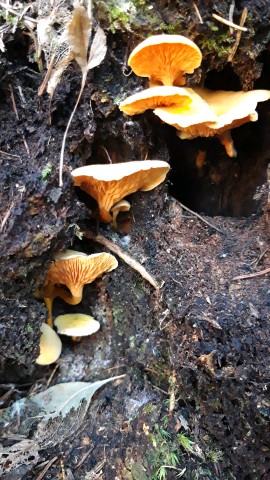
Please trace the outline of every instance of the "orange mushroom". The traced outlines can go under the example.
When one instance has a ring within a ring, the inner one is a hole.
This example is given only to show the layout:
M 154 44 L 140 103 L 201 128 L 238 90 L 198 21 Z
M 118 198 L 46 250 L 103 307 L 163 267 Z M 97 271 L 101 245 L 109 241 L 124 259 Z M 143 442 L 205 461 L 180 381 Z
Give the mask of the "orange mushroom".
M 193 73 L 195 68 L 199 67 L 201 63 L 202 57 L 201 51 L 194 42 L 183 36 L 179 35 L 175 35 L 163 34 L 149 37 L 137 46 L 130 55 L 128 60 L 128 64 L 132 69 L 136 75 L 150 78 L 150 86 L 161 85 L 169 86 L 175 85 L 177 86 L 185 84 L 184 73 Z
M 52 318 L 52 306 L 54 298 L 59 297 L 69 304 L 76 305 L 81 302 L 84 285 L 92 282 L 99 276 L 116 268 L 118 263 L 115 257 L 108 253 L 101 253 L 89 255 L 79 252 L 71 250 L 66 251 L 56 255 L 54 260 L 50 266 L 45 283 L 41 290 L 37 295 L 40 298 L 44 298 L 44 300 L 49 312 L 47 323 L 53 327 Z M 65 290 L 61 285 L 65 285 L 69 291 Z
M 185 107 L 189 106 L 192 102 L 192 98 L 190 94 L 187 89 L 179 87 L 173 87 L 159 86 L 161 87 L 149 88 L 128 97 L 119 105 L 119 109 L 128 115 L 134 115 L 143 113 L 146 109 L 152 109 L 162 107 L 169 107 L 174 106 Z
M 214 136 L 218 136 L 221 142 L 225 147 L 227 154 L 231 157 L 237 156 L 230 134 L 230 130 L 250 121 L 255 121 L 259 118 L 256 109 L 258 102 L 266 101 L 270 99 L 270 91 L 266 90 L 257 90 L 246 92 L 241 91 L 237 92 L 227 91 L 213 91 L 201 88 L 185 89 L 191 94 L 194 101 L 189 108 L 185 110 L 174 107 L 159 108 L 154 111 L 163 121 L 172 125 L 179 130 L 178 136 L 183 139 L 189 139 L 201 136 L 205 137 Z M 209 117 L 212 111 L 212 118 Z
M 74 185 L 79 187 L 90 195 L 97 201 L 99 208 L 99 215 L 102 222 L 109 223 L 113 220 L 111 213 L 112 207 L 126 196 L 137 191 L 148 191 L 154 188 L 162 182 L 163 182 L 170 167 L 168 163 L 158 160 L 148 160 L 144 161 L 134 161 L 122 163 L 112 164 L 91 165 L 75 169 L 72 173 Z

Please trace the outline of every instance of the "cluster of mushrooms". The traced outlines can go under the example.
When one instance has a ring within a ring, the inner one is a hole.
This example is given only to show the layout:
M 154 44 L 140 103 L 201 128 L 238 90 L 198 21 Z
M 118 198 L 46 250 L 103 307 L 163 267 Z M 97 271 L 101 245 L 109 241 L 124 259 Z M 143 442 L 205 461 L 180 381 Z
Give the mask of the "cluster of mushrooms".
M 200 66 L 202 59 L 201 51 L 191 40 L 179 35 L 157 35 L 147 39 L 137 46 L 129 57 L 128 64 L 137 75 L 150 78 L 150 88 L 129 97 L 120 104 L 120 110 L 129 115 L 139 114 L 150 109 L 165 122 L 176 127 L 180 138 L 189 139 L 199 136 L 218 136 L 230 157 L 237 156 L 229 131 L 249 121 L 256 121 L 258 117 L 256 110 L 257 103 L 270 99 L 270 91 L 262 90 L 243 92 L 212 91 L 202 88 L 185 88 L 185 73 L 191 73 Z M 84 285 L 92 282 L 99 276 L 116 268 L 118 263 L 114 256 L 108 253 L 88 254 L 71 250 L 57 254 L 50 266 L 45 283 L 36 296 L 43 299 L 48 310 L 48 320 L 41 327 L 40 354 L 36 361 L 39 365 L 48 365 L 56 361 L 61 354 L 62 344 L 58 334 L 68 335 L 75 338 L 93 334 L 99 329 L 100 324 L 90 316 L 78 313 L 62 315 L 53 320 L 52 308 L 54 299 L 58 297 L 71 305 L 78 305 L 82 299 Z M 72 173 L 74 184 L 95 199 L 98 205 L 100 221 L 117 227 L 117 216 L 120 211 L 128 211 L 132 205 L 124 198 L 137 191 L 149 191 L 164 181 L 170 167 L 168 163 L 158 160 L 145 160 L 112 164 L 90 165 L 75 169 Z M 53 329 L 56 325 L 58 333 Z
M 108 253 L 101 253 L 89 255 L 77 251 L 67 250 L 55 256 L 49 268 L 46 280 L 40 291 L 36 292 L 36 296 L 43 299 L 48 310 L 48 316 L 47 323 L 43 323 L 41 327 L 40 354 L 36 361 L 40 365 L 48 365 L 55 362 L 59 358 L 62 348 L 62 343 L 58 334 L 71 336 L 74 340 L 78 337 L 94 334 L 99 329 L 100 325 L 92 316 L 78 313 L 61 315 L 54 319 L 52 309 L 54 300 L 57 296 L 72 306 L 81 303 L 84 285 L 92 282 L 103 274 L 116 268 L 118 263 L 115 257 Z M 79 187 L 90 195 L 97 201 L 100 221 L 117 226 L 117 216 L 120 211 L 129 210 L 131 205 L 124 197 L 139 190 L 144 191 L 151 190 L 164 181 L 169 170 L 169 164 L 163 161 L 155 160 L 146 160 L 104 165 L 92 165 L 75 169 L 72 173 L 75 186 Z M 57 334 L 54 329 L 54 324 L 57 328 Z
M 247 92 L 223 91 L 213 91 L 200 87 L 190 88 L 180 87 L 185 84 L 185 73 L 191 73 L 201 65 L 202 55 L 197 45 L 190 40 L 180 35 L 156 35 L 148 38 L 137 46 L 129 57 L 128 64 L 136 75 L 149 78 L 149 88 L 130 96 L 120 104 L 120 110 L 129 115 L 141 114 L 148 109 L 153 109 L 154 113 L 164 122 L 176 128 L 178 136 L 182 139 L 192 139 L 196 137 L 208 137 L 217 136 L 225 147 L 227 154 L 231 157 L 237 156 L 230 133 L 230 130 L 250 121 L 255 121 L 259 118 L 256 111 L 257 103 L 270 100 L 270 90 L 256 90 Z

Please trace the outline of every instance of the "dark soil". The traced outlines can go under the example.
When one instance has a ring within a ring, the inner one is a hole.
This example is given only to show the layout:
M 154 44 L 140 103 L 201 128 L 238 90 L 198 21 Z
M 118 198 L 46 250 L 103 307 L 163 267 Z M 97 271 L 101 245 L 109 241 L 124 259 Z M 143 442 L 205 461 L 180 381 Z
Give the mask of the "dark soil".
M 54 368 L 35 365 L 39 347 L 39 327 L 46 317 L 45 306 L 33 296 L 44 280 L 48 266 L 55 252 L 67 248 L 93 253 L 106 250 L 96 243 L 76 236 L 78 229 L 101 233 L 112 240 L 154 275 L 161 288 L 156 290 L 121 260 L 117 269 L 85 288 L 83 301 L 78 308 L 55 300 L 54 315 L 72 311 L 90 312 L 102 324 L 99 332 L 76 343 L 63 339 L 64 350 L 49 384 L 71 381 L 91 381 L 125 373 L 125 378 L 105 387 L 97 393 L 79 432 L 54 449 L 41 452 L 41 461 L 58 457 L 43 478 L 76 480 L 90 478 L 136 480 L 158 479 L 159 467 L 167 465 L 173 452 L 177 455 L 176 469 L 166 469 L 167 479 L 176 479 L 181 470 L 185 479 L 270 480 L 269 323 L 270 289 L 267 275 L 240 281 L 233 281 L 235 276 L 269 268 L 269 207 L 267 203 L 267 168 L 270 156 L 269 125 L 270 101 L 258 107 L 259 121 L 236 129 L 232 134 L 238 154 L 237 159 L 230 159 L 215 139 L 179 140 L 171 127 L 163 125 L 151 112 L 132 118 L 121 115 L 115 102 L 145 85 L 145 80 L 124 76 L 126 58 L 133 46 L 148 35 L 149 19 L 144 12 L 129 23 L 113 20 L 101 1 L 96 16 L 108 35 L 108 52 L 104 63 L 90 75 L 70 131 L 66 148 L 63 189 L 58 187 L 58 166 L 62 137 L 80 87 L 80 73 L 74 63 L 67 68 L 51 103 L 47 96 L 36 96 L 45 74 L 38 72 L 29 40 L 18 31 L 6 44 L 7 50 L 0 60 L 1 119 L 0 150 L 1 208 L 0 316 L 1 350 L 0 385 L 3 396 L 0 400 L 4 407 L 31 392 L 44 388 Z M 213 51 L 205 39 L 210 37 L 213 11 L 227 18 L 228 2 L 196 2 L 204 21 L 201 26 L 190 2 L 180 1 L 173 7 L 170 2 L 155 2 L 154 12 L 165 26 L 174 18 L 174 26 L 202 46 L 205 60 L 202 69 L 189 80 L 190 86 L 198 83 L 200 75 L 208 88 L 269 88 L 270 11 L 268 1 L 236 2 L 235 21 L 239 21 L 242 9 L 247 5 L 249 30 L 230 65 L 225 53 Z M 169 181 L 153 191 L 133 194 L 131 214 L 123 214 L 120 231 L 116 233 L 95 221 L 96 207 L 93 202 L 74 191 L 69 171 L 79 166 L 90 163 L 106 163 L 104 146 L 114 162 L 157 157 L 171 163 Z M 30 465 L 5 475 L 8 480 L 35 480 L 43 469 L 40 465 Z M 180 202 L 205 216 L 221 233 L 182 208 Z M 206 150 L 206 159 L 201 168 L 195 167 L 198 150 Z M 101 476 L 88 474 L 104 460 Z M 191 450 L 181 444 L 181 434 L 188 439 Z M 220 25 L 221 33 L 228 32 L 227 27 Z

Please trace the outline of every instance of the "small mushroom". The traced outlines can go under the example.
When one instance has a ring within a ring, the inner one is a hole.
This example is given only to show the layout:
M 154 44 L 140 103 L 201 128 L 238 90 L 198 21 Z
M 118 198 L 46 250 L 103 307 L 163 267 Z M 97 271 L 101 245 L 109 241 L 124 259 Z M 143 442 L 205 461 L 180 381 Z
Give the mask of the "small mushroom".
M 134 161 L 122 163 L 111 164 L 91 165 L 75 169 L 72 173 L 74 185 L 79 187 L 93 197 L 98 202 L 99 210 L 100 220 L 106 223 L 112 222 L 111 208 L 126 196 L 137 191 L 148 191 L 154 188 L 162 182 L 163 182 L 170 167 L 168 163 L 158 160 L 147 160 L 145 161 Z
M 185 84 L 184 73 L 193 73 L 195 68 L 199 67 L 201 63 L 202 57 L 201 51 L 194 42 L 183 36 L 179 35 L 175 35 L 163 34 L 149 37 L 137 46 L 130 55 L 128 60 L 128 64 L 132 69 L 136 75 L 150 78 L 150 86 L 160 85 L 170 86 L 175 85 L 177 86 Z
M 59 297 L 69 304 L 75 305 L 81 302 L 84 285 L 92 282 L 99 276 L 116 268 L 118 263 L 115 257 L 108 253 L 101 253 L 89 255 L 84 253 L 71 250 L 66 251 L 56 255 L 50 266 L 44 286 L 36 295 L 40 298 L 44 298 L 44 300 L 49 312 L 47 323 L 53 327 L 52 318 L 52 306 L 54 298 Z M 67 287 L 69 291 L 64 289 L 63 284 Z
M 161 87 L 149 88 L 128 97 L 119 105 L 119 109 L 128 115 L 134 115 L 142 113 L 148 109 L 152 109 L 162 107 L 169 107 L 174 106 L 185 107 L 189 106 L 192 102 L 192 98 L 190 94 L 187 89 L 179 87 L 167 86 L 159 86 Z
M 130 210 L 131 206 L 129 202 L 123 199 L 116 203 L 111 209 L 112 219 L 113 226 L 116 230 L 117 228 L 117 217 L 119 212 L 128 211 Z
M 49 365 L 55 362 L 59 357 L 61 353 L 62 349 L 62 344 L 60 339 L 56 332 L 46 323 L 42 323 L 40 330 L 41 331 L 40 344 L 40 353 L 37 359 L 36 358 L 36 363 L 40 365 Z
M 91 316 L 85 314 L 77 313 L 72 314 L 67 314 L 61 315 L 55 318 L 54 323 L 56 325 L 58 333 L 59 334 L 75 337 L 79 337 L 91 335 L 97 332 L 100 327 L 100 323 Z

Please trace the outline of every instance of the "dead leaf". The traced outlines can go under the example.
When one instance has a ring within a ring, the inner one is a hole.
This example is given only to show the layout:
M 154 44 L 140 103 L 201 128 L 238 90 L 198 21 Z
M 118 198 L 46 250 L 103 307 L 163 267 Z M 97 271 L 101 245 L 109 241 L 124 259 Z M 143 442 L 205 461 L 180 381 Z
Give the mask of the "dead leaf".
M 0 411 L 0 425 L 3 429 L 3 434 L 2 439 L 10 438 L 15 433 L 29 438 L 17 443 L 11 447 L 2 448 L 0 454 L 0 470 L 7 471 L 17 468 L 29 461 L 31 456 L 33 465 L 38 462 L 38 450 L 49 447 L 53 447 L 72 435 L 78 430 L 82 423 L 93 395 L 100 388 L 107 383 L 125 376 L 121 375 L 92 383 L 84 382 L 78 382 L 62 383 L 51 387 L 44 391 L 29 398 L 24 398 L 16 402 L 10 407 L 4 410 Z
M 102 30 L 99 26 L 95 35 L 91 46 L 87 68 L 89 70 L 94 68 L 100 64 L 103 60 L 106 54 L 107 50 L 106 40 L 106 36 L 103 30 Z
M 88 55 L 89 39 L 90 41 L 92 23 L 89 17 L 86 9 L 81 5 L 77 4 L 74 9 L 73 15 L 70 24 L 68 25 L 68 29 L 67 36 L 69 44 L 75 60 L 76 60 L 82 70 L 87 69 L 88 60 L 87 62 Z

